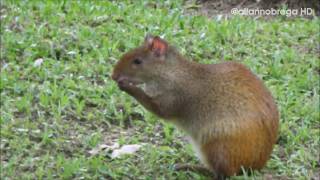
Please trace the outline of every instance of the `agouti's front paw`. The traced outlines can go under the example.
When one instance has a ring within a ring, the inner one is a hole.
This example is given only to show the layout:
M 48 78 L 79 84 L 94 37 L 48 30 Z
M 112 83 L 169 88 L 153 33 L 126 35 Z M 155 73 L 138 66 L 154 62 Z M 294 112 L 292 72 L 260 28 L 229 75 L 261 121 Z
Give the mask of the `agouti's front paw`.
M 118 86 L 120 90 L 125 91 L 129 89 L 130 87 L 130 83 L 127 81 L 120 81 L 119 83 L 118 81 Z
M 118 86 L 120 89 L 121 90 L 133 96 L 135 96 L 138 92 L 138 95 L 141 91 L 135 84 L 128 81 L 122 81 L 124 82 L 120 81 L 122 82 L 118 82 Z

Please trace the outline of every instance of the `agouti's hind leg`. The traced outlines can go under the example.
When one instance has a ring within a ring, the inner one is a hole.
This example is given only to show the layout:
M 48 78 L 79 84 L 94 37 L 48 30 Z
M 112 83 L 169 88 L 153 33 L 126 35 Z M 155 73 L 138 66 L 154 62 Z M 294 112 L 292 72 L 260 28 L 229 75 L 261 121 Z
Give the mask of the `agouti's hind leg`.
M 177 171 L 190 171 L 201 174 L 205 176 L 212 177 L 210 178 L 217 179 L 226 179 L 222 176 L 220 176 L 216 174 L 217 173 L 211 171 L 205 167 L 201 165 L 182 164 L 175 164 L 174 169 Z

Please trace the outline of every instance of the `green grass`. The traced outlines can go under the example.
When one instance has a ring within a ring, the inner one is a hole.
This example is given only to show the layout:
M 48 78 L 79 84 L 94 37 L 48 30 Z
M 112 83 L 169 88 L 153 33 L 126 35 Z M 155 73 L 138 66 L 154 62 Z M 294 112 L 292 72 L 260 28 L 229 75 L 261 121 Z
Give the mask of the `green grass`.
M 278 142 L 268 163 L 262 171 L 253 173 L 250 177 L 258 179 L 265 177 L 308 179 L 320 175 L 319 151 L 320 147 L 319 104 L 319 23 L 319 19 L 307 19 L 278 17 L 268 20 L 239 17 L 219 21 L 202 16 L 192 16 L 185 13 L 183 1 L 171 1 L 159 2 L 156 9 L 153 3 L 141 1 L 17 1 L 1 0 L 1 122 L 1 179 L 97 179 L 101 178 L 126 179 L 140 178 L 145 179 L 202 179 L 206 177 L 190 172 L 175 172 L 172 167 L 176 163 L 198 163 L 190 145 L 183 139 L 183 134 L 151 114 L 125 93 L 120 92 L 110 76 L 114 64 L 124 52 L 140 44 L 147 32 L 162 35 L 176 46 L 189 58 L 204 63 L 213 63 L 234 60 L 244 63 L 263 79 L 273 93 L 281 112 L 281 125 Z M 102 144 L 112 144 L 116 142 L 121 144 L 146 143 L 143 149 L 132 155 L 124 156 L 118 159 L 111 159 L 108 152 L 102 152 L 97 155 L 90 155 L 88 151 Z M 45 61 L 40 67 L 34 67 L 34 61 L 41 58 Z M 244 175 L 233 179 L 249 177 Z

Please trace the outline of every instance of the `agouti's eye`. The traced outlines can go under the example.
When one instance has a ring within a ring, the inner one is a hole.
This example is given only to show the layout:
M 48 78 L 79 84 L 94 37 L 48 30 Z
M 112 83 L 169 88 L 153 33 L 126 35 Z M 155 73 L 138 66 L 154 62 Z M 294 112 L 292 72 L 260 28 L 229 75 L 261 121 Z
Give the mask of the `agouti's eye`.
M 138 65 L 142 63 L 143 62 L 139 59 L 134 59 L 133 62 L 134 64 Z

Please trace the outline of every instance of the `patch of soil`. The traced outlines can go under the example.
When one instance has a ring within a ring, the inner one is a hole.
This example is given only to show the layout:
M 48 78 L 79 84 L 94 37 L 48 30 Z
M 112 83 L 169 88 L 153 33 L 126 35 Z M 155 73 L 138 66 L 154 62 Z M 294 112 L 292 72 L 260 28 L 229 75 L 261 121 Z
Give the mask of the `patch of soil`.
M 314 176 L 314 177 L 311 178 L 311 180 L 319 180 L 320 178 L 320 172 L 316 172 Z M 320 170 L 319 169 L 319 171 L 320 171 Z
M 320 4 L 318 0 L 197 0 L 195 5 L 193 0 L 188 0 L 184 3 L 186 4 L 187 13 L 205 15 L 209 17 L 213 17 L 219 15 L 228 16 L 232 15 L 230 11 L 234 8 L 241 9 L 262 9 L 266 10 L 272 8 L 277 10 L 286 7 L 289 11 L 289 9 L 293 10 L 294 9 L 300 10 L 306 8 L 312 8 L 315 15 L 320 16 Z M 314 15 L 308 16 L 307 15 L 302 17 L 312 18 Z M 259 14 L 255 16 L 260 16 Z

